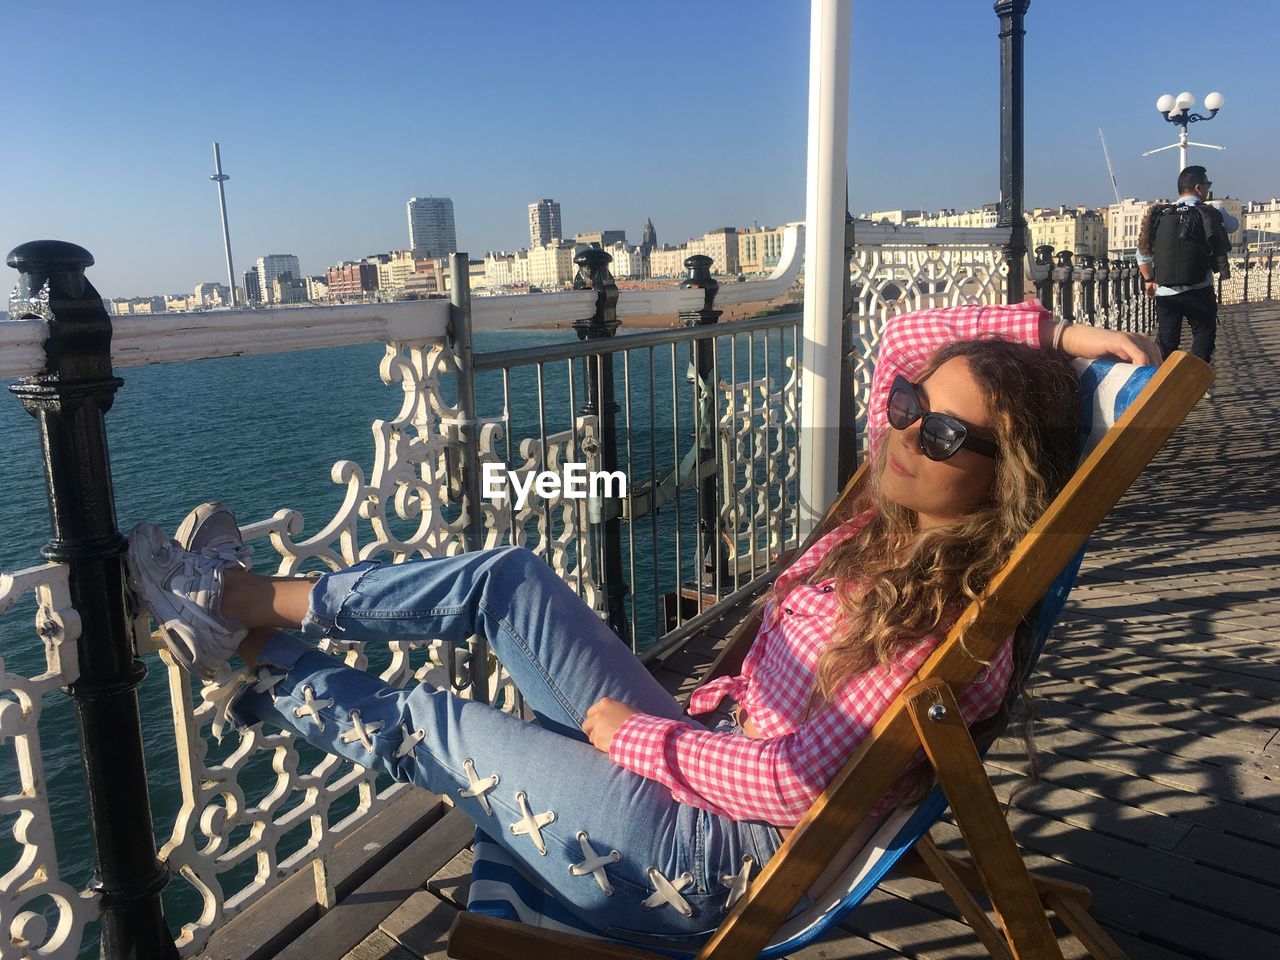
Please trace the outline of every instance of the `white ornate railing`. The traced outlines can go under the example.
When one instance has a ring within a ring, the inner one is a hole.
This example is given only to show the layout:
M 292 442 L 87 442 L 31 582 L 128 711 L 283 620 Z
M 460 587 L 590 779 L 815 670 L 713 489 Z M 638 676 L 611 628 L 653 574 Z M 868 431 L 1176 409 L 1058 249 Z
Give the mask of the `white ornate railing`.
M 1007 269 L 1001 249 L 1008 240 L 1007 229 L 894 227 L 858 221 L 851 225 L 855 247 L 850 267 L 853 290 L 854 351 L 852 361 L 859 428 L 866 420 L 866 401 L 874 369 L 874 359 L 882 329 L 888 318 L 911 310 L 967 303 L 1003 303 Z M 865 455 L 865 435 L 860 433 L 860 455 Z
M 28 593 L 35 594 L 35 635 L 42 641 L 44 670 L 31 678 L 12 672 L 6 660 L 0 660 L 0 748 L 12 750 L 18 791 L 0 797 L 0 814 L 11 827 L 12 847 L 6 845 L 0 884 L 0 956 L 18 958 L 34 957 L 67 960 L 76 957 L 86 925 L 97 916 L 97 895 L 91 891 L 76 890 L 61 879 L 45 775 L 40 723 L 45 698 L 79 677 L 76 641 L 80 634 L 80 619 L 71 604 L 66 565 L 47 564 L 0 576 L 0 614 L 9 611 Z

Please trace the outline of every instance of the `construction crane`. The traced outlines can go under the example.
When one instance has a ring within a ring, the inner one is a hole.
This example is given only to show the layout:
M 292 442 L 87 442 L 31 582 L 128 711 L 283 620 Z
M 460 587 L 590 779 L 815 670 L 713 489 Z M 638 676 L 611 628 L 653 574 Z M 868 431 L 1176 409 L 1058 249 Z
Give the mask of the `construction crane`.
M 1098 130 L 1103 152 L 1114 193 L 1117 205 L 1121 203 L 1121 198 L 1109 153 L 1101 126 Z

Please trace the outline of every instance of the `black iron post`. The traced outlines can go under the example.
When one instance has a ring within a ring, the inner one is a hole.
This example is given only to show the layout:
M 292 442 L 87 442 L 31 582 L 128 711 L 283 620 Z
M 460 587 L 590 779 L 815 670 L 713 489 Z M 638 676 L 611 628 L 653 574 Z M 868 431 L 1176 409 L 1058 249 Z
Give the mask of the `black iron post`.
M 1244 249 L 1242 300 L 1246 305 L 1249 301 L 1249 281 L 1250 263 L 1248 246 Z
M 134 654 L 124 581 L 125 538 L 118 532 L 104 418 L 122 381 L 113 375 L 111 357 L 111 320 L 84 270 L 95 262 L 87 249 L 61 241 L 34 241 L 15 248 L 5 261 L 21 275 L 10 304 L 11 319 L 42 318 L 48 323 L 45 370 L 9 387 L 39 424 L 52 534 L 42 553 L 46 560 L 68 564 L 71 599 L 83 625 L 77 647 L 81 674 L 67 689 L 75 704 L 94 858 L 94 885 L 102 897 L 100 956 L 106 960 L 178 957 L 173 937 L 165 922 L 160 894 L 168 882 L 168 868 L 158 860 L 150 810 L 137 689 L 147 670 Z
M 1080 283 L 1082 298 L 1080 317 L 1083 322 L 1090 325 L 1096 325 L 1096 301 L 1094 285 L 1095 280 L 1094 257 L 1089 254 L 1078 254 L 1078 264 L 1075 274 Z
M 614 336 L 619 325 L 617 314 L 618 289 L 609 269 L 613 257 L 599 247 L 590 247 L 575 258 L 579 272 L 573 283 L 574 289 L 594 289 L 597 294 L 596 308 L 591 318 L 574 321 L 574 328 L 580 340 L 610 339 Z M 613 352 L 585 357 L 585 384 L 586 400 L 580 412 L 598 417 L 601 467 L 604 472 L 615 473 L 619 463 L 616 417 L 620 409 L 615 397 Z M 628 590 L 623 575 L 620 515 L 602 521 L 592 520 L 610 625 L 623 641 L 630 642 L 629 627 L 624 600 Z
M 1063 250 L 1056 254 L 1058 264 L 1052 272 L 1054 283 L 1058 290 L 1057 298 L 1061 317 L 1075 321 L 1073 286 L 1072 252 Z
M 1118 322 L 1113 324 L 1110 290 L 1111 276 L 1110 262 L 1106 256 L 1099 256 L 1095 262 L 1095 279 L 1098 298 L 1097 309 L 1102 318 L 1104 328 L 1110 328 L 1114 325 L 1118 330 L 1120 326 Z
M 1053 273 L 1052 269 L 1053 249 L 1051 245 L 1041 245 L 1034 248 L 1036 266 L 1042 268 L 1043 278 L 1036 281 L 1037 297 L 1042 306 L 1049 310 L 1053 310 Z
M 1024 297 L 1024 259 L 1026 252 L 1026 225 L 1024 207 L 1024 106 L 1023 87 L 1024 65 L 1024 18 L 1031 0 L 997 0 L 994 9 L 1000 21 L 1000 196 L 998 210 L 998 226 L 1009 231 L 1004 256 L 1008 269 L 1006 299 L 1009 303 L 1021 302 Z
M 708 462 L 715 463 L 718 455 L 714 397 L 716 386 L 715 360 L 711 341 L 695 339 L 692 343 L 693 361 L 696 381 L 694 402 L 698 411 L 698 434 L 695 440 L 700 452 L 696 462 L 700 466 Z M 716 519 L 719 511 L 716 474 L 699 480 L 699 501 L 698 541 L 701 564 L 699 575 L 705 587 L 718 588 L 728 570 L 729 558 L 717 533 Z M 713 307 L 720 283 L 711 275 L 712 258 L 705 255 L 694 255 L 683 261 L 689 275 L 678 285 L 685 289 L 701 289 L 705 294 L 701 309 L 681 312 L 679 316 L 687 327 L 715 324 L 723 313 Z
M 1272 299 L 1272 278 L 1273 256 L 1273 252 L 1269 251 L 1266 258 L 1267 270 L 1267 291 L 1266 298 L 1268 301 Z

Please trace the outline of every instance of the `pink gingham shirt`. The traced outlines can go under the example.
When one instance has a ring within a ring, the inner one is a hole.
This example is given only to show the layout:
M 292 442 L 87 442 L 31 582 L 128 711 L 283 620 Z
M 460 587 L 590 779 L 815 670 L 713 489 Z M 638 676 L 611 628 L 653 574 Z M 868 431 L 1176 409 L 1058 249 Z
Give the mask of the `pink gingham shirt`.
M 746 710 L 760 737 L 708 730 L 682 721 L 635 713 L 621 725 L 612 742 L 609 755 L 616 764 L 668 786 L 676 800 L 737 820 L 762 820 L 783 828 L 796 824 L 943 637 L 941 629 L 910 648 L 896 663 L 878 665 L 851 678 L 835 701 L 806 718 L 819 657 L 829 639 L 839 608 L 835 579 L 799 584 L 837 542 L 855 533 L 870 517 L 864 512 L 830 531 L 779 576 L 779 590 L 786 592 L 781 617 L 766 608 L 762 627 L 745 658 L 740 675 L 715 679 L 693 693 L 688 712 L 699 715 L 715 709 L 727 696 Z M 940 346 L 958 340 L 1000 337 L 1038 346 L 1040 319 L 1052 315 L 1035 303 L 1002 306 L 969 306 L 923 310 L 893 318 L 883 331 L 869 402 L 870 449 L 887 428 L 885 408 L 889 386 L 897 373 L 912 379 Z M 1008 640 L 960 698 L 961 711 L 968 725 L 995 713 L 1005 695 L 1012 671 L 1012 645 Z

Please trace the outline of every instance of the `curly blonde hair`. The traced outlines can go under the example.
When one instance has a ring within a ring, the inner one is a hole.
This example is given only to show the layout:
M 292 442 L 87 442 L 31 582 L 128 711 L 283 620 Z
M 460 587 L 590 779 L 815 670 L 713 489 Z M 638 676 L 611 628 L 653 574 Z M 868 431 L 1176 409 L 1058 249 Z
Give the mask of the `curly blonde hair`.
M 878 665 L 891 663 L 924 637 L 942 630 L 985 588 L 1072 473 L 1077 458 L 1079 385 L 1065 356 L 1005 340 L 989 339 L 953 343 L 936 352 L 919 376 L 922 381 L 949 359 L 963 358 L 989 405 L 1000 454 L 988 499 L 952 525 L 921 530 L 914 511 L 886 499 L 881 490 L 878 470 L 871 470 L 870 482 L 849 515 L 871 509 L 871 518 L 857 534 L 833 547 L 806 577 L 809 583 L 834 577 L 838 585 L 865 584 L 866 590 L 837 589 L 841 609 L 831 641 L 820 656 L 810 710 L 834 701 L 850 677 Z M 1025 697 L 1019 668 L 1011 691 Z M 874 464 L 881 462 L 886 435 L 875 452 Z M 782 607 L 782 596 L 773 596 L 775 611 Z

